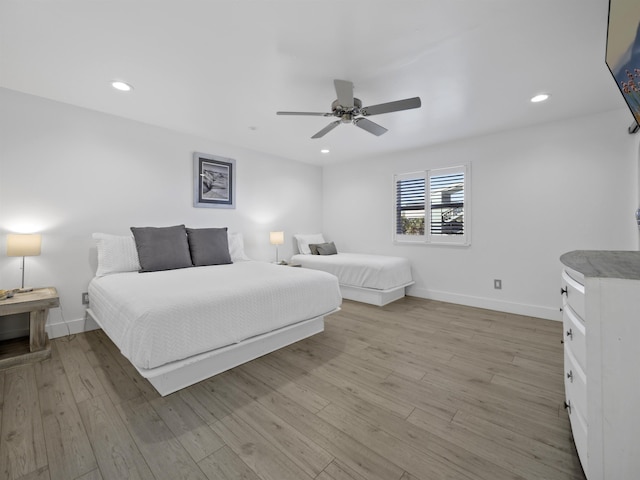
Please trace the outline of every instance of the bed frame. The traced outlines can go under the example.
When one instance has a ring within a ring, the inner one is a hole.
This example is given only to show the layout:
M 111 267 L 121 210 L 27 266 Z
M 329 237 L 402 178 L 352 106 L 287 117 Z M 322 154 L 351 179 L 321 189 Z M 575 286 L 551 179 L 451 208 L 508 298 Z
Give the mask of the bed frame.
M 383 306 L 395 301 L 405 296 L 405 288 L 414 284 L 413 281 L 406 284 L 388 289 L 382 290 L 339 284 L 343 298 L 360 302 L 371 304 L 378 306 Z
M 230 345 L 151 369 L 142 369 L 134 366 L 143 377 L 147 379 L 162 396 L 167 395 L 254 359 L 321 332 L 324 330 L 324 317 L 341 310 L 338 308 L 325 315 L 306 320 L 260 335 L 248 339 L 236 344 Z M 87 309 L 87 314 L 101 326 L 101 322 L 91 309 Z

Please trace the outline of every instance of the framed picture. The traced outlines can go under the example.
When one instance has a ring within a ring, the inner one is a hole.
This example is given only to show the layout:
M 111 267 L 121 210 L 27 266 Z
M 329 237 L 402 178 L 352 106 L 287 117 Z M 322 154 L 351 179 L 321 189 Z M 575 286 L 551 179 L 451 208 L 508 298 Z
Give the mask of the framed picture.
M 194 207 L 223 208 L 235 208 L 235 188 L 236 184 L 235 179 L 236 174 L 235 169 L 235 160 L 223 157 L 196 152 L 194 152 L 193 159 L 194 183 Z

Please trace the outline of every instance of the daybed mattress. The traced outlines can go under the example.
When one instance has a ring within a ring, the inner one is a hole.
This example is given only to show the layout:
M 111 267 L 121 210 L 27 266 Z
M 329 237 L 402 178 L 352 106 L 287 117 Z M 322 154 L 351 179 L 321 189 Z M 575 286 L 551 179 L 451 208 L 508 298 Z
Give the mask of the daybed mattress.
M 308 255 L 298 254 L 293 256 L 291 261 L 300 265 L 305 268 L 325 271 L 334 275 L 338 278 L 341 285 L 384 290 L 412 283 L 412 276 L 409 260 L 399 257 L 352 253 L 339 253 L 334 255 Z
M 89 286 L 91 308 L 99 324 L 124 355 L 138 368 L 148 369 L 241 341 L 298 322 L 327 314 L 340 306 L 341 298 L 337 278 L 324 272 L 304 270 L 255 261 L 248 261 L 225 265 L 197 267 L 147 273 L 128 272 L 93 278 Z

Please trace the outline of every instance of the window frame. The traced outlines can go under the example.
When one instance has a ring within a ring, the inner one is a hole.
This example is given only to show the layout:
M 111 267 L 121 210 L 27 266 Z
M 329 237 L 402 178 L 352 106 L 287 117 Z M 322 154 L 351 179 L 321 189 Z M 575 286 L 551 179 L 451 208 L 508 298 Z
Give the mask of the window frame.
M 469 246 L 471 237 L 471 198 L 470 177 L 471 165 L 468 163 L 455 166 L 429 169 L 421 171 L 393 175 L 393 242 L 401 244 L 423 244 L 457 246 Z M 463 199 L 462 203 L 463 227 L 463 233 L 458 235 L 449 235 L 435 234 L 431 233 L 432 221 L 431 213 L 433 204 L 432 200 L 431 177 L 454 175 L 459 173 L 463 174 Z M 405 235 L 397 233 L 398 218 L 400 210 L 398 204 L 398 181 L 415 179 L 424 178 L 425 183 L 424 200 L 424 235 Z

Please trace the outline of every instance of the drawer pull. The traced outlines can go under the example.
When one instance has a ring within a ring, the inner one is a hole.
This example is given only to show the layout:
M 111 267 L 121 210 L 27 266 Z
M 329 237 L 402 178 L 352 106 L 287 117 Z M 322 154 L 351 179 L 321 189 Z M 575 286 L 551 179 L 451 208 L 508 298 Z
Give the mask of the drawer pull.
M 570 338 L 572 340 L 573 340 L 572 335 L 573 337 L 573 333 L 571 328 L 566 332 L 566 336 Z
M 567 295 L 568 291 L 567 287 L 563 287 L 565 288 L 561 288 L 561 295 Z
M 564 404 L 564 408 L 569 412 L 567 413 L 571 414 L 571 406 L 570 401 L 565 401 Z
M 568 379 L 569 379 L 572 384 L 573 382 L 573 374 L 571 370 L 566 374 L 567 378 Z

